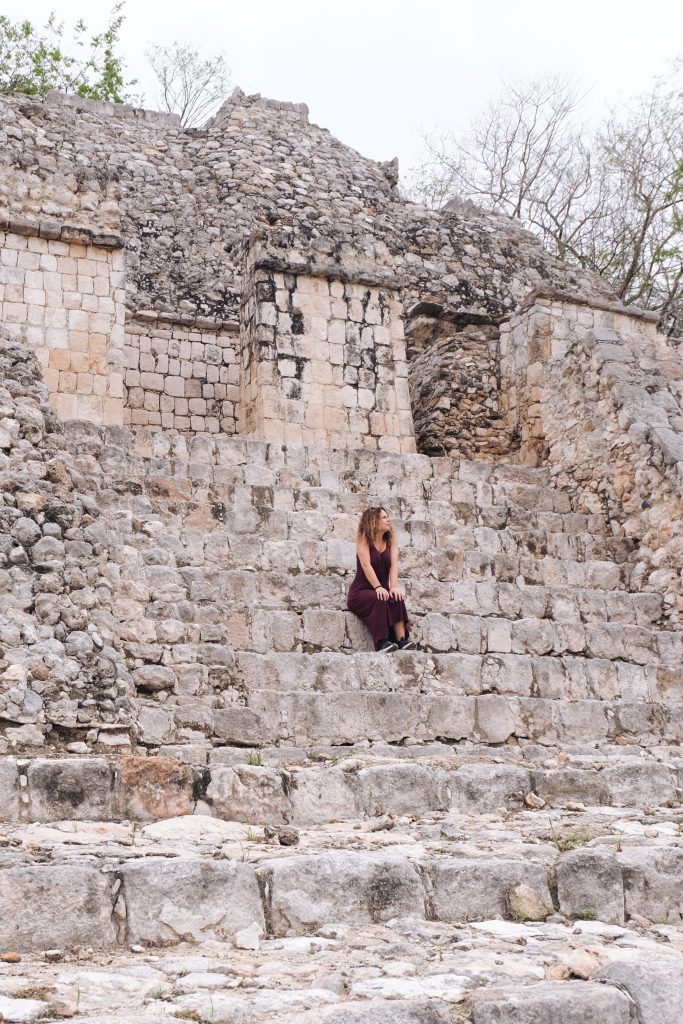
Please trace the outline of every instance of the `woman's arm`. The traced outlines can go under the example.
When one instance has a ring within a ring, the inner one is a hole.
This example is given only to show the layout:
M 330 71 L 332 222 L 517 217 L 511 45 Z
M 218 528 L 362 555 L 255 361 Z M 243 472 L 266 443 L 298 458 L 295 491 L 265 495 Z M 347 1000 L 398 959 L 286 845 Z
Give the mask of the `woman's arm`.
M 366 540 L 363 538 L 357 541 L 356 547 L 356 551 L 359 561 L 367 580 L 374 589 L 377 596 L 383 600 L 388 600 L 389 594 L 382 586 L 372 566 L 371 561 L 369 546 Z
M 398 566 L 398 542 L 395 536 L 392 538 L 391 551 L 391 564 L 389 580 L 389 584 L 390 596 L 397 599 L 401 599 L 405 596 L 398 586 L 399 573 Z

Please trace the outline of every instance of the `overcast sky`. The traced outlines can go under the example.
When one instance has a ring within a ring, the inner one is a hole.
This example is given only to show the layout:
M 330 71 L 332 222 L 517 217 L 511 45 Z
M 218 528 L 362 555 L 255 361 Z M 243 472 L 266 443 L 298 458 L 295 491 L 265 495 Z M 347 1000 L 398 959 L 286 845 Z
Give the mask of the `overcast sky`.
M 417 162 L 421 148 L 420 129 L 461 127 L 475 111 L 498 93 L 503 81 L 552 72 L 569 73 L 589 92 L 586 108 L 587 119 L 647 88 L 655 75 L 683 51 L 683 0 L 466 0 L 337 0 L 336 4 L 318 0 L 129 0 L 121 47 L 130 75 L 137 78 L 151 106 L 153 89 L 143 53 L 149 45 L 188 41 L 209 51 L 224 50 L 234 83 L 250 93 L 309 104 L 312 119 L 367 156 L 382 160 L 398 156 L 403 174 Z M 82 16 L 90 29 L 103 28 L 111 3 L 89 0 L 0 0 L 0 13 L 42 24 L 52 8 L 68 23 Z

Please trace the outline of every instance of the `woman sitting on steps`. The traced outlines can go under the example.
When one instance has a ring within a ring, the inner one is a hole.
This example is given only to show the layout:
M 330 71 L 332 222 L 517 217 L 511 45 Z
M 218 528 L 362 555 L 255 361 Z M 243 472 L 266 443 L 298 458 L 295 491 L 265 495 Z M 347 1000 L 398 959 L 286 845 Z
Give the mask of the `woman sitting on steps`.
M 376 650 L 388 653 L 398 650 L 415 650 L 415 645 L 408 637 L 408 618 L 402 591 L 398 587 L 398 546 L 397 539 L 391 528 L 391 521 L 385 509 L 374 507 L 363 512 L 358 529 L 356 549 L 357 557 L 357 571 L 348 594 L 347 607 L 364 622 L 371 634 Z

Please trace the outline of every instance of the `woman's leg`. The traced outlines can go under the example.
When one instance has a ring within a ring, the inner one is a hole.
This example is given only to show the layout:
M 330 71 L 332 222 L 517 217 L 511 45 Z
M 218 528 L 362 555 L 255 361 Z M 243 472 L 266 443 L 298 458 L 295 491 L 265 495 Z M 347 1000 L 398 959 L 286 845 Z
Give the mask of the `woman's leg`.
M 394 623 L 393 628 L 395 636 L 397 641 L 401 641 L 405 636 L 406 631 L 405 628 L 405 624 L 402 620 L 398 622 Z

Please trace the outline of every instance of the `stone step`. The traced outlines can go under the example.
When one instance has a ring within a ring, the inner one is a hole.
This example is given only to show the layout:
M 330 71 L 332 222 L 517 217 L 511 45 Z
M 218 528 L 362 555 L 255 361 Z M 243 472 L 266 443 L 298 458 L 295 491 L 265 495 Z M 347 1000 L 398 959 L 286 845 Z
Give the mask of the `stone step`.
M 202 641 L 227 644 L 241 650 L 258 652 L 327 652 L 358 653 L 375 651 L 371 638 L 363 623 L 352 613 L 311 600 L 311 606 L 302 609 L 275 595 L 272 599 L 225 602 L 219 599 L 199 605 L 200 622 L 182 623 L 179 605 L 159 601 L 147 606 L 144 631 L 138 618 L 122 625 L 118 633 L 133 666 L 142 662 L 171 664 L 179 659 L 178 645 L 200 645 Z M 573 621 L 561 618 L 562 604 L 556 604 L 557 619 L 532 615 L 518 618 L 452 612 L 445 615 L 436 611 L 424 612 L 408 598 L 411 637 L 423 653 L 508 654 L 539 656 L 573 656 L 622 662 L 650 668 L 661 667 L 670 676 L 669 687 L 675 689 L 678 681 L 683 697 L 683 672 L 677 671 L 683 660 L 683 635 L 642 626 L 608 621 Z M 141 633 L 150 639 L 137 643 Z M 315 588 L 322 600 L 325 591 Z
M 683 848 L 680 844 L 680 822 L 670 810 L 651 812 L 598 809 L 580 814 L 560 810 L 470 817 L 452 811 L 414 824 L 404 818 L 388 830 L 350 822 L 297 832 L 295 846 L 282 846 L 278 833 L 200 815 L 173 818 L 136 828 L 127 823 L 63 821 L 50 824 L 5 825 L 0 878 L 0 949 L 21 952 L 79 946 L 103 949 L 132 944 L 156 946 L 188 941 L 225 940 L 255 923 L 258 931 L 277 938 L 315 935 L 328 926 L 364 927 L 404 919 L 451 924 L 489 920 L 541 921 L 558 913 L 567 920 L 598 921 L 618 927 L 632 919 L 680 925 L 683 908 Z
M 266 765 L 256 750 L 213 748 L 209 764 L 194 765 L 169 757 L 128 756 L 116 761 L 97 756 L 0 760 L 0 778 L 3 787 L 0 814 L 3 821 L 151 821 L 185 814 L 208 813 L 222 819 L 256 825 L 316 826 L 327 822 L 372 819 L 386 815 L 418 818 L 438 811 L 474 815 L 523 809 L 529 793 L 539 798 L 530 804 L 558 807 L 583 805 L 614 807 L 678 807 L 683 789 L 683 756 L 662 762 L 637 756 L 601 759 L 599 755 L 573 765 L 549 758 L 540 764 L 516 763 L 448 757 L 413 756 L 409 761 L 365 756 L 315 763 Z
M 629 553 L 619 542 L 608 545 L 592 534 L 553 533 L 542 531 L 461 527 L 434 533 L 433 524 L 420 524 L 421 537 L 414 526 L 399 538 L 402 575 L 412 579 L 438 578 L 446 582 L 495 576 L 503 582 L 512 582 L 518 577 L 527 584 L 588 587 L 611 592 L 629 586 L 632 568 L 627 560 Z M 291 514 L 272 514 L 273 524 L 258 517 L 249 530 L 211 521 L 208 512 L 199 529 L 186 521 L 147 510 L 136 519 L 134 531 L 128 526 L 127 543 L 139 551 L 146 564 L 171 564 L 181 551 L 186 566 L 186 551 L 197 565 L 203 565 L 209 537 L 215 543 L 214 571 L 243 567 L 268 571 L 291 569 L 302 572 L 332 572 L 345 575 L 355 572 L 355 532 L 358 517 L 349 518 L 341 530 L 338 521 L 324 515 L 314 521 L 309 513 Z M 123 530 L 127 524 L 118 516 L 117 527 Z
M 5 967 L 0 985 L 9 995 L 0 997 L 7 1021 L 62 1020 L 67 1017 L 77 1024 L 174 1024 L 181 1020 L 218 1024 L 246 1021 L 268 1024 L 454 1024 L 630 1024 L 660 1024 L 679 1024 L 683 988 L 681 934 L 674 926 L 624 927 L 586 921 L 567 924 L 538 922 L 518 923 L 495 921 L 459 925 L 402 919 L 390 925 L 376 924 L 350 929 L 340 925 L 325 928 L 317 936 L 261 940 L 258 949 L 242 950 L 223 940 L 127 951 L 64 953 L 58 964 L 41 954 L 25 954 L 20 963 Z
M 187 514 L 189 505 L 215 506 L 213 516 L 219 513 L 229 531 L 244 532 L 244 522 L 256 513 L 267 521 L 276 513 L 293 527 L 306 515 L 313 524 L 317 514 L 331 518 L 338 535 L 355 531 L 360 514 L 370 504 L 377 503 L 378 495 L 348 492 L 341 484 L 339 489 L 299 487 L 291 483 L 267 487 L 259 484 L 187 484 L 178 491 L 178 484 L 164 472 L 158 476 L 146 474 L 131 478 L 125 471 L 109 487 L 103 486 L 101 492 L 105 507 L 117 508 L 125 496 L 125 505 L 142 512 L 151 507 L 175 516 Z M 423 538 L 437 531 L 446 535 L 474 529 L 500 531 L 510 528 L 524 544 L 528 540 L 540 545 L 559 536 L 582 538 L 584 542 L 611 548 L 621 556 L 630 553 L 632 545 L 622 538 L 607 533 L 603 516 L 570 512 L 565 501 L 557 501 L 553 490 L 545 501 L 534 489 L 520 505 L 499 494 L 500 504 L 492 504 L 484 498 L 477 500 L 469 491 L 460 497 L 397 496 L 386 502 L 400 537 L 405 541 L 412 535 Z M 279 525 L 273 520 L 273 530 Z
M 403 742 L 409 737 L 422 741 L 502 743 L 524 739 L 550 745 L 582 738 L 586 743 L 618 740 L 625 743 L 680 743 L 683 738 L 683 702 L 646 699 L 501 696 L 492 692 L 465 696 L 433 691 L 434 677 L 412 674 L 413 658 L 405 675 L 393 676 L 392 666 L 366 662 L 355 690 L 348 674 L 359 670 L 352 660 L 362 656 L 301 655 L 249 656 L 258 675 L 250 684 L 244 673 L 229 667 L 216 667 L 214 687 L 230 687 L 241 702 L 210 710 L 202 700 L 176 702 L 137 698 L 135 712 L 141 742 L 148 746 L 178 742 L 178 737 L 209 737 L 222 743 L 255 746 L 283 743 L 306 747 L 319 744 L 343 745 L 367 741 Z M 308 679 L 300 673 L 305 658 L 308 662 Z M 339 662 L 340 658 L 349 662 L 345 673 Z M 199 686 L 197 673 L 190 677 Z
M 156 699 L 185 705 L 202 704 L 207 708 L 231 701 L 285 693 L 303 697 L 326 695 L 339 699 L 364 692 L 383 700 L 392 696 L 402 699 L 429 697 L 445 703 L 466 698 L 488 700 L 504 714 L 506 703 L 522 699 L 543 706 L 543 701 L 592 702 L 598 707 L 602 701 L 622 701 L 624 705 L 668 703 L 673 708 L 683 702 L 682 677 L 679 667 L 639 665 L 619 660 L 566 656 L 535 656 L 493 653 L 489 654 L 403 652 L 385 653 L 259 653 L 209 642 L 187 646 L 180 644 L 172 648 L 172 656 L 155 665 L 151 659 L 159 655 L 159 646 L 128 644 L 129 655 L 149 659 L 131 672 L 139 693 L 156 694 Z M 408 726 L 402 735 L 413 735 Z

